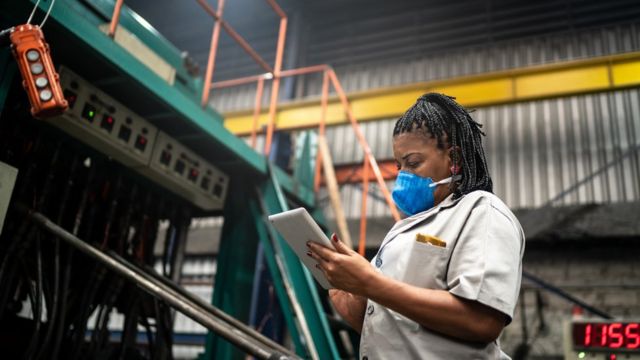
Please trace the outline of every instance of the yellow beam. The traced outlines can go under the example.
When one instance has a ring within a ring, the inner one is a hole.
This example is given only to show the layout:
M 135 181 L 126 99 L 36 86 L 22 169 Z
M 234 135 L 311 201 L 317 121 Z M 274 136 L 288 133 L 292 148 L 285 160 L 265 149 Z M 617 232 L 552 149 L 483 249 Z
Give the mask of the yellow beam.
M 564 62 L 552 64 L 450 79 L 439 81 L 434 81 L 349 94 L 349 98 L 354 114 L 359 121 L 364 121 L 398 117 L 422 95 L 427 92 L 441 92 L 456 97 L 461 104 L 468 107 L 477 107 L 537 99 L 640 86 L 640 52 L 595 58 L 585 60 Z M 288 129 L 317 127 L 320 117 L 320 99 L 309 101 L 294 102 L 280 105 L 276 117 L 276 129 Z M 253 121 L 252 109 L 225 113 L 225 126 L 233 133 L 243 135 L 251 132 Z M 348 122 L 338 98 L 334 98 L 329 101 L 327 124 L 332 125 Z M 267 124 L 267 112 L 263 111 L 259 119 L 259 131 Z

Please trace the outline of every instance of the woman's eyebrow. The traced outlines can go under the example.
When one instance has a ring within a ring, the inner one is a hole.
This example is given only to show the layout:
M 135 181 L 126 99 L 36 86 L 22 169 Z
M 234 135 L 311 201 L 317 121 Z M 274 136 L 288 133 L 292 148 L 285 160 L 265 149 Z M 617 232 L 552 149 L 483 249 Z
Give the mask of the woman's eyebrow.
M 402 160 L 405 160 L 410 156 L 414 154 L 418 154 L 418 152 L 412 152 L 410 153 L 409 153 L 401 157 Z

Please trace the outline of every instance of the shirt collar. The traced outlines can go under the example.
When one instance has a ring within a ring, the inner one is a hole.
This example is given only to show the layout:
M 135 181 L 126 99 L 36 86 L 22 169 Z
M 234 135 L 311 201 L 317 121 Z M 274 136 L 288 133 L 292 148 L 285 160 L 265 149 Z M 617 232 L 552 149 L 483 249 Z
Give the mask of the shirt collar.
M 417 224 L 424 221 L 433 216 L 437 214 L 442 210 L 455 206 L 464 196 L 464 195 L 456 199 L 453 199 L 453 193 L 448 196 L 436 206 L 432 208 L 419 213 L 396 222 L 390 231 L 395 233 L 404 231 L 411 227 L 415 226 Z

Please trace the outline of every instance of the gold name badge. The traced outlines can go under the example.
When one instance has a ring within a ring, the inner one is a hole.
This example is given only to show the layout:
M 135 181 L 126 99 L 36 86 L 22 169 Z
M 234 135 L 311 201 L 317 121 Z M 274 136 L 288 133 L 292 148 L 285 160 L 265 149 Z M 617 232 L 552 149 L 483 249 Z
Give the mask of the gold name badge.
M 436 237 L 431 235 L 423 234 L 418 233 L 415 240 L 418 242 L 429 244 L 440 247 L 446 248 L 446 242 Z

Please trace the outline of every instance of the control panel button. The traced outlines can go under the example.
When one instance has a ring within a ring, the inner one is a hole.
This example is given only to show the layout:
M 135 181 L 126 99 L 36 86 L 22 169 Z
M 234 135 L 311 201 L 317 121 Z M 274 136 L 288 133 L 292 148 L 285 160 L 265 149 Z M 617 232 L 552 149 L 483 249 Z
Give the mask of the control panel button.
M 101 128 L 105 129 L 107 132 L 111 132 L 113 128 L 114 124 L 115 121 L 113 117 L 109 115 L 104 115 L 102 119 L 101 126 Z
M 198 169 L 192 168 L 189 173 L 188 178 L 191 181 L 195 183 L 197 180 L 199 173 Z
M 92 105 L 88 103 L 86 103 L 83 109 L 82 113 L 82 117 L 89 121 L 89 122 L 93 122 L 94 118 L 96 114 L 96 108 Z
M 36 77 L 35 83 L 38 88 L 42 88 L 46 87 L 49 83 L 47 78 L 45 77 L 38 77 L 37 79 Z
M 181 175 L 184 173 L 185 167 L 185 163 L 181 160 L 177 160 L 175 165 L 174 167 L 174 171 L 179 174 Z
M 48 101 L 52 98 L 52 94 L 50 90 L 45 89 L 45 90 L 40 91 L 39 96 L 42 101 Z
M 120 130 L 119 128 L 118 138 L 124 141 L 125 142 L 129 142 L 131 133 L 131 128 L 127 127 L 128 126 L 121 125 Z
M 223 189 L 222 185 L 218 184 L 215 184 L 213 188 L 213 195 L 219 198 L 221 197 Z
M 138 135 L 136 140 L 135 147 L 137 149 L 143 152 L 144 152 L 147 144 L 147 138 L 141 135 Z
M 44 68 L 43 67 L 42 63 L 33 63 L 35 64 L 31 64 L 30 69 L 32 74 L 37 75 L 42 73 Z
M 160 159 L 160 163 L 166 166 L 169 166 L 170 162 L 171 162 L 172 156 L 170 152 L 166 150 L 164 150 L 161 154 Z
M 68 103 L 69 104 L 69 108 L 73 108 L 75 103 L 77 99 L 77 94 L 74 92 L 70 90 L 64 90 L 64 96 Z
M 36 60 L 40 59 L 40 53 L 36 50 L 28 50 L 26 54 L 28 60 L 33 62 L 34 61 L 38 61 Z
M 203 178 L 200 185 L 202 189 L 206 191 L 209 188 L 210 184 L 210 178 L 206 177 L 203 177 Z

